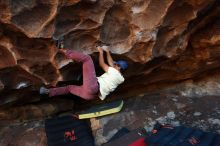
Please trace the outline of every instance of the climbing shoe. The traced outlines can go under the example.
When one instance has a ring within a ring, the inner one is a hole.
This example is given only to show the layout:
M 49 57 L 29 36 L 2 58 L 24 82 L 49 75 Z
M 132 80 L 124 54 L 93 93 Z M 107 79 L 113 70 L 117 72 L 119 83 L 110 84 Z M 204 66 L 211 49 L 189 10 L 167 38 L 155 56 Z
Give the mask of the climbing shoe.
M 39 91 L 40 94 L 42 95 L 49 94 L 49 89 L 45 88 L 46 87 L 41 87 Z
M 56 47 L 59 49 L 63 49 L 64 47 L 64 37 L 62 35 L 56 42 Z

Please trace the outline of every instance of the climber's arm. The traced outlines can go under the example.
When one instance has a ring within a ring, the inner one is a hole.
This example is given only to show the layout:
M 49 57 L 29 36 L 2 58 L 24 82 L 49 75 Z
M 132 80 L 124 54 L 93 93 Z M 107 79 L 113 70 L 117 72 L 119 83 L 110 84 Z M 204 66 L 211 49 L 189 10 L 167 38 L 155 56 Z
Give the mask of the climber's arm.
M 103 46 L 104 48 L 103 49 L 107 54 L 107 61 L 110 66 L 113 67 L 114 63 L 114 61 L 113 60 L 110 52 L 108 46 Z
M 97 48 L 99 52 L 99 64 L 102 69 L 106 72 L 107 72 L 109 67 L 104 61 L 103 51 L 101 47 L 97 47 Z

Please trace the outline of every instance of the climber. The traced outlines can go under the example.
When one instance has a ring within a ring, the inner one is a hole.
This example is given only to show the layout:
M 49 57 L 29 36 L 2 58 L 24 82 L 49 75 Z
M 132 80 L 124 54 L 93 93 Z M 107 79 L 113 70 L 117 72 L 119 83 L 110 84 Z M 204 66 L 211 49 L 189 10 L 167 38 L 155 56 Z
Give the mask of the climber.
M 40 94 L 49 94 L 49 97 L 66 94 L 70 93 L 78 96 L 86 100 L 91 100 L 98 96 L 101 100 L 104 100 L 109 93 L 110 95 L 110 92 L 114 91 L 118 85 L 124 82 L 124 78 L 121 73 L 121 71 L 125 70 L 128 66 L 127 62 L 123 60 L 117 61 L 116 62 L 112 60 L 111 54 L 109 50 L 109 47 L 104 44 L 100 44 L 96 46 L 99 53 L 99 64 L 101 67 L 105 72 L 104 74 L 99 77 L 96 77 L 96 74 L 92 58 L 88 55 L 78 52 L 66 49 L 60 49 L 60 53 L 61 51 L 67 58 L 72 59 L 75 61 L 82 62 L 83 64 L 83 84 L 80 86 L 73 85 L 69 85 L 64 87 L 60 87 L 47 89 L 48 88 L 42 87 L 40 89 Z M 103 49 L 106 52 L 107 56 L 107 60 L 108 64 L 107 65 L 104 61 Z

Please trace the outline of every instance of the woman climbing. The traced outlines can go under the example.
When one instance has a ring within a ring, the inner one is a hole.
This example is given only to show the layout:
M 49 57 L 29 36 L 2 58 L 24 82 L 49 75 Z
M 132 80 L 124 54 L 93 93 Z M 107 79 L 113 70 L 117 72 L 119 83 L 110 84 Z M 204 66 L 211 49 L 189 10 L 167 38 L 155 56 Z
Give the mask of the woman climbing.
M 83 84 L 80 86 L 73 85 L 69 85 L 64 87 L 60 87 L 47 89 L 48 88 L 42 87 L 40 89 L 40 94 L 47 94 L 51 97 L 53 96 L 62 95 L 70 93 L 78 96 L 86 100 L 91 100 L 97 97 L 98 96 L 103 101 L 106 97 L 108 95 L 116 89 L 118 85 L 119 85 L 124 82 L 124 78 L 122 74 L 121 75 L 121 71 L 126 69 L 128 67 L 128 63 L 126 61 L 122 60 L 115 62 L 113 60 L 110 52 L 108 46 L 104 45 L 106 44 L 102 44 L 96 47 L 99 53 L 99 64 L 101 68 L 105 71 L 105 73 L 99 77 L 96 77 L 96 74 L 95 69 L 92 58 L 88 55 L 76 51 L 65 49 L 60 49 L 61 52 L 64 53 L 67 58 L 75 61 L 82 62 L 83 66 Z M 107 63 L 104 62 L 104 60 L 103 49 L 107 54 Z

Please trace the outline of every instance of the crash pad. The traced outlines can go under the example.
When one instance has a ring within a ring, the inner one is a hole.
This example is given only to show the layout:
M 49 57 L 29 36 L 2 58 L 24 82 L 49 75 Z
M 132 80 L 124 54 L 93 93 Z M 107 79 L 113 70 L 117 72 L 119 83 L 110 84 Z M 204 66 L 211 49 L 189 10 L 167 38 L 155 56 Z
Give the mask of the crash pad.
M 81 112 L 77 114 L 78 118 L 80 119 L 84 119 L 98 117 L 107 115 L 119 112 L 122 108 L 124 103 L 123 100 L 119 100 L 121 101 L 116 101 L 108 103 L 101 104 L 96 106 L 94 106 L 91 108 L 87 110 Z
M 145 137 L 145 133 L 144 133 L 143 129 L 138 129 L 134 130 L 117 139 L 112 141 L 105 144 L 102 145 L 104 146 L 128 146 L 137 140 L 141 138 Z
M 145 144 L 147 144 L 149 146 L 194 146 L 194 145 L 199 146 L 220 146 L 220 134 L 209 132 L 205 132 L 199 129 L 189 127 L 181 126 L 174 127 L 157 123 L 151 135 L 146 137 L 145 140 Z
M 94 141 L 94 140 L 91 129 L 87 121 L 83 120 L 76 119 L 74 116 L 68 115 L 66 116 L 58 117 L 54 117 L 46 120 L 45 123 L 45 129 L 47 137 L 48 145 L 49 146 L 95 146 Z
M 130 146 L 147 146 L 144 141 L 144 138 L 141 138 L 137 140 L 129 145 Z

